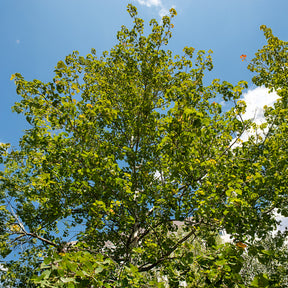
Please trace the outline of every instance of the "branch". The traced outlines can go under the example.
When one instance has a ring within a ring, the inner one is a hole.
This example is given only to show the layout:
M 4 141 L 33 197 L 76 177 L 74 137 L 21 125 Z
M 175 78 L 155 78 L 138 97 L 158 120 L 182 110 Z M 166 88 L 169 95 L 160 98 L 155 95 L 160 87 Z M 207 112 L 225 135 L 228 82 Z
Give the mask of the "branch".
M 15 218 L 21 230 L 21 232 L 17 234 L 22 234 L 12 241 L 12 243 L 20 239 L 25 236 L 30 236 L 37 239 L 41 241 L 57 248 L 58 250 L 60 246 L 55 243 L 36 234 L 36 233 L 27 232 L 23 224 L 20 220 L 18 216 L 14 211 L 11 205 L 9 204 L 11 211 L 11 212 Z
M 194 235 L 194 240 L 196 236 L 195 234 L 195 230 L 194 229 L 191 231 L 184 237 L 180 240 L 166 253 L 154 263 L 149 265 L 148 264 L 144 264 L 139 267 L 138 271 L 141 272 L 146 272 L 152 269 L 162 262 L 166 260 L 181 244 L 187 240 L 193 235 Z

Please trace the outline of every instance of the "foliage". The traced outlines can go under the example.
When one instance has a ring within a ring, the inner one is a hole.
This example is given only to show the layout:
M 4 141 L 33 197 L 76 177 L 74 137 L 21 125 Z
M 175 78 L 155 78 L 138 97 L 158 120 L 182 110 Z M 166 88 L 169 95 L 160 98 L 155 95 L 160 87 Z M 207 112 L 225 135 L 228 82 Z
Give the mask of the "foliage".
M 26 81 L 20 73 L 13 75 L 21 100 L 12 107 L 15 112 L 25 115 L 30 127 L 21 139 L 17 149 L 1 144 L 1 161 L 6 168 L 1 173 L 0 247 L 2 257 L 10 256 L 13 251 L 20 251 L 14 262 L 7 260 L 8 273 L 2 273 L 1 280 L 14 287 L 142 287 L 179 287 L 184 280 L 189 287 L 245 287 L 245 277 L 240 276 L 244 258 L 244 246 L 253 247 L 254 255 L 263 251 L 262 247 L 253 244 L 256 239 L 264 239 L 276 226 L 275 211 L 288 217 L 287 176 L 288 161 L 287 122 L 287 43 L 277 39 L 267 27 L 262 27 L 268 42 L 247 67 L 258 74 L 252 79 L 256 85 L 263 85 L 277 92 L 280 98 L 274 106 L 265 109 L 266 124 L 256 128 L 251 120 L 242 120 L 246 105 L 240 98 L 248 83 L 241 81 L 236 85 L 216 79 L 209 83 L 203 78 L 213 67 L 211 54 L 185 47 L 183 56 L 174 55 L 165 47 L 171 37 L 172 21 L 177 11 L 170 9 L 170 17 L 164 16 L 160 25 L 154 19 L 150 21 L 151 33 L 145 36 L 143 20 L 137 17 L 136 8 L 128 4 L 128 11 L 134 22 L 131 31 L 124 26 L 117 34 L 118 44 L 98 57 L 94 48 L 86 58 L 73 53 L 57 64 L 53 81 L 45 83 L 38 80 Z M 222 228 L 233 236 L 234 243 L 220 244 L 214 239 Z M 268 276 L 263 274 L 251 279 L 253 287 L 260 287 Z M 242 134 L 251 129 L 258 130 L 239 146 Z M 225 101 L 227 109 L 223 110 L 220 101 Z
M 275 235 L 269 235 L 264 239 L 259 240 L 255 240 L 253 244 L 249 249 L 248 253 L 244 253 L 244 264 L 241 271 L 241 276 L 245 279 L 244 281 L 247 286 L 250 282 L 253 287 L 259 287 L 259 282 L 263 281 L 260 287 L 288 287 L 288 250 L 287 241 L 285 242 L 287 231 L 283 233 L 279 232 Z

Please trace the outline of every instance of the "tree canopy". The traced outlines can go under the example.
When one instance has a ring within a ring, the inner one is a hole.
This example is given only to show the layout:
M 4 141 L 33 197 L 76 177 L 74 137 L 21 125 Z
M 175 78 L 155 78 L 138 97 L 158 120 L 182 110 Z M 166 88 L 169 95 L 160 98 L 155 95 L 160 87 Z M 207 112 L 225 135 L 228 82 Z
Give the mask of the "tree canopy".
M 282 280 L 287 272 L 287 250 L 281 248 L 285 242 L 286 233 L 274 236 L 281 252 L 273 254 L 268 246 L 260 245 L 261 239 L 267 239 L 277 224 L 275 212 L 288 216 L 288 139 L 288 43 L 277 39 L 269 28 L 261 26 L 268 43 L 258 51 L 248 67 L 255 75 L 252 82 L 276 92 L 280 97 L 273 106 L 265 108 L 266 123 L 258 126 L 251 120 L 243 120 L 246 104 L 240 97 L 247 84 L 244 80 L 235 85 L 215 78 L 210 84 L 204 77 L 213 67 L 211 53 L 189 47 L 184 47 L 182 56 L 174 55 L 166 46 L 172 35 L 174 10 L 159 23 L 154 19 L 150 21 L 151 34 L 144 33 L 144 21 L 138 17 L 136 8 L 128 4 L 128 11 L 135 25 L 130 29 L 123 26 L 117 35 L 118 43 L 109 51 L 98 57 L 95 48 L 84 58 L 76 51 L 57 64 L 53 80 L 45 84 L 39 80 L 26 81 L 20 73 L 12 74 L 21 100 L 12 107 L 15 112 L 25 115 L 31 129 L 26 129 L 17 149 L 1 143 L 1 161 L 4 167 L 0 175 L 1 210 L 0 247 L 3 263 L 1 280 L 5 287 L 180 287 L 185 282 L 188 287 L 286 287 Z M 257 271 L 249 278 L 240 273 L 248 254 L 264 265 L 276 260 L 280 268 L 271 274 Z M 232 243 L 221 243 L 217 236 L 222 229 L 233 237 Z M 247 141 L 240 140 L 248 130 L 250 135 Z

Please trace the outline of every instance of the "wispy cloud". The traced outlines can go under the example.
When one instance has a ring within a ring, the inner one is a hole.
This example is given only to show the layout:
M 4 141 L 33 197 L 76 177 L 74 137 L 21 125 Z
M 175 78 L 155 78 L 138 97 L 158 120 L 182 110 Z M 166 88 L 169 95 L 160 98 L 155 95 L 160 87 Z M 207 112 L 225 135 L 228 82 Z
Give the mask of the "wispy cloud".
M 20 44 L 20 40 L 16 40 L 16 44 Z
M 169 14 L 169 9 L 173 7 L 174 8 L 175 8 L 175 4 L 174 6 L 170 1 L 165 0 L 165 4 L 161 1 L 163 0 L 134 0 L 134 2 L 138 2 L 139 4 L 144 6 L 153 8 L 157 9 L 159 16 L 162 17 Z M 166 3 L 169 2 L 171 3 Z
M 162 18 L 164 16 L 165 16 L 169 14 L 169 9 L 167 8 L 161 8 L 159 12 L 159 16 Z M 170 9 L 171 7 L 175 8 L 175 6 L 171 6 Z
M 161 0 L 136 0 L 139 4 L 144 5 L 148 7 L 155 6 L 162 6 L 162 4 Z

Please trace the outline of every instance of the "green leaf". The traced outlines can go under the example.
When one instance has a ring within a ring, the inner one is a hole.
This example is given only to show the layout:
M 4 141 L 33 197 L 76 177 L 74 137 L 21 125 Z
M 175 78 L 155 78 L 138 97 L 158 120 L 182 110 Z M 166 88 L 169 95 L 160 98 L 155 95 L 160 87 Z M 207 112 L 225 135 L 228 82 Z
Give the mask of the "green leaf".
M 77 283 L 75 279 L 73 278 L 68 278 L 64 277 L 66 278 L 62 277 L 59 279 L 64 283 Z
M 144 21 L 138 17 L 136 6 L 129 4 L 127 9 L 134 23 L 118 31 L 116 45 L 98 57 L 94 49 L 85 57 L 75 51 L 56 64 L 55 77 L 46 83 L 37 80 L 27 81 L 18 73 L 13 74 L 19 99 L 12 110 L 23 115 L 29 125 L 16 147 L 0 144 L 0 251 L 5 260 L 4 287 L 30 287 L 31 280 L 43 287 L 179 287 L 184 280 L 189 287 L 272 287 L 278 280 L 279 287 L 287 287 L 287 258 L 286 232 L 281 236 L 271 233 L 277 225 L 274 211 L 287 216 L 288 182 L 286 178 L 288 169 L 288 110 L 287 106 L 288 76 L 288 44 L 274 36 L 270 28 L 262 27 L 267 43 L 255 55 L 248 67 L 255 75 L 252 81 L 256 84 L 277 92 L 279 98 L 273 106 L 264 108 L 265 122 L 259 127 L 252 120 L 242 120 L 246 105 L 242 94 L 248 83 L 241 80 L 237 85 L 215 79 L 210 82 L 209 72 L 213 67 L 211 53 L 185 46 L 183 55 L 175 55 L 167 48 L 174 25 L 172 21 L 177 12 L 172 8 L 169 16 L 164 16 L 160 24 L 153 18 L 144 32 Z M 231 243 L 222 243 L 226 240 L 218 235 L 223 230 L 231 235 Z M 245 142 L 242 135 L 251 135 Z M 259 270 L 264 273 L 255 278 Z
M 57 64 L 57 69 L 65 69 L 66 67 L 65 63 L 63 61 L 59 61 Z
M 254 280 L 251 282 L 251 286 L 254 287 L 269 287 L 269 280 L 266 274 L 261 274 L 256 276 L 255 276 Z

